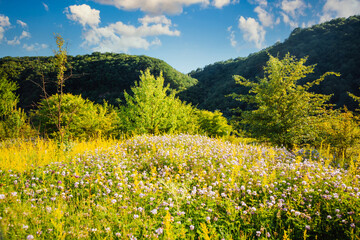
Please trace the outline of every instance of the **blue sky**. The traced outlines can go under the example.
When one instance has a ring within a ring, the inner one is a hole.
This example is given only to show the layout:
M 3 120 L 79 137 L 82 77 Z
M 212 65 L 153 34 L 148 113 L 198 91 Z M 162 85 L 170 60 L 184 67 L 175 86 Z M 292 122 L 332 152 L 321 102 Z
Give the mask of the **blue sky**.
M 181 72 L 185 73 L 215 62 L 238 57 L 244 57 L 251 53 L 256 52 L 279 41 L 284 41 L 295 27 L 306 27 L 338 17 L 347 17 L 353 15 L 360 14 L 360 0 L 277 0 L 273 1 L 267 0 L 72 0 L 0 0 L 0 57 L 9 56 L 51 56 L 56 48 L 54 37 L 54 33 L 60 33 L 68 44 L 68 55 L 88 54 L 97 51 L 146 55 L 164 60 Z

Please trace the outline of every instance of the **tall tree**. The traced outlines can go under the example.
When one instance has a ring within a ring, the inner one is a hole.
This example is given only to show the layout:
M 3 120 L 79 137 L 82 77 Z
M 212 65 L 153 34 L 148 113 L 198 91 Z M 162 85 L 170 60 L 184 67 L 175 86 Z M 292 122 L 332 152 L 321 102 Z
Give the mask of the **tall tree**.
M 129 95 L 125 90 L 124 95 L 127 104 L 122 109 L 121 117 L 125 131 L 135 134 L 141 134 L 145 133 L 154 134 L 174 132 L 180 129 L 184 131 L 190 130 L 193 126 L 191 118 L 193 114 L 193 108 L 189 105 L 182 103 L 179 99 L 175 97 L 175 92 L 170 90 L 168 85 L 164 87 L 164 79 L 161 72 L 159 77 L 155 77 L 151 74 L 149 68 L 145 72 L 141 72 L 140 81 L 131 88 L 133 95 Z
M 265 76 L 257 82 L 250 81 L 240 76 L 234 76 L 235 81 L 239 84 L 250 88 L 249 94 L 243 95 L 232 94 L 237 100 L 246 102 L 254 105 L 255 110 L 251 111 L 244 111 L 242 114 L 242 122 L 254 137 L 260 138 L 268 140 L 277 145 L 281 145 L 292 148 L 294 144 L 301 144 L 313 140 L 316 136 L 316 124 L 319 120 L 326 106 L 326 102 L 330 99 L 331 95 L 316 94 L 308 91 L 310 88 L 320 83 L 328 75 L 339 75 L 332 72 L 327 72 L 318 79 L 307 83 L 303 85 L 298 84 L 299 80 L 314 72 L 314 65 L 310 66 L 305 66 L 307 58 L 302 58 L 298 60 L 288 54 L 281 60 L 270 55 L 270 58 L 264 68 Z

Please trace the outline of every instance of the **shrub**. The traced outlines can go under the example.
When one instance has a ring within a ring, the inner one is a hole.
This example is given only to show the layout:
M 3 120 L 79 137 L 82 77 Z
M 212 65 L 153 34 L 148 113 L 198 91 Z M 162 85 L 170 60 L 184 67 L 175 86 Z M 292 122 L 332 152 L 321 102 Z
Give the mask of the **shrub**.
M 205 110 L 198 110 L 197 113 L 198 120 L 199 130 L 200 133 L 204 133 L 212 137 L 221 136 L 229 136 L 233 129 L 232 128 L 228 123 L 227 119 L 226 118 L 222 116 L 222 113 L 218 111 L 212 112 Z
M 95 104 L 87 99 L 83 99 L 80 95 L 64 94 L 62 97 L 60 122 L 64 129 L 65 135 L 67 138 L 74 139 L 76 138 L 81 139 L 87 139 L 96 136 L 104 136 L 108 137 L 113 134 L 116 129 L 118 122 L 118 117 L 116 112 L 113 107 L 105 103 L 103 105 Z M 58 94 L 54 94 L 47 99 L 40 101 L 38 109 L 32 112 L 32 117 L 35 123 L 39 128 L 40 132 L 47 136 L 54 137 L 58 136 L 59 132 L 58 131 L 55 115 L 59 113 L 58 108 Z

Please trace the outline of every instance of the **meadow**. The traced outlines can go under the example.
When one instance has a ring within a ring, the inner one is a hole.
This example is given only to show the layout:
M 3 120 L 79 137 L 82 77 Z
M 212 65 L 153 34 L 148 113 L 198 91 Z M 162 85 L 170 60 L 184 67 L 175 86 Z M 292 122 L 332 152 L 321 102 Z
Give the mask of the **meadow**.
M 196 135 L 180 135 L 148 136 L 144 135 L 125 140 L 97 140 L 85 142 L 74 142 L 65 146 L 58 146 L 55 141 L 38 139 L 33 141 L 3 142 L 0 146 L 0 225 L 3 239 L 327 239 L 360 239 L 360 169 L 357 161 L 351 161 L 345 166 L 335 166 L 325 149 L 318 152 L 295 151 L 291 152 L 284 149 L 244 143 L 232 143 L 228 141 Z

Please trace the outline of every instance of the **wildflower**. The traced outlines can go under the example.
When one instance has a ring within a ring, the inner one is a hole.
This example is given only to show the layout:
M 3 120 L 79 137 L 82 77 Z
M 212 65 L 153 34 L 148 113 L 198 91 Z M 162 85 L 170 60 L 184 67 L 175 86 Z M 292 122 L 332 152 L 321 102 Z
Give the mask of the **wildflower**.
M 0 194 L 0 200 L 3 199 L 5 199 L 5 195 L 4 194 Z
M 355 224 L 353 223 L 351 223 L 350 226 L 351 228 L 355 228 Z
M 154 215 L 158 214 L 157 213 L 157 209 L 153 209 L 152 211 L 151 209 L 151 213 Z
M 190 225 L 189 229 L 190 227 L 190 230 L 194 230 L 194 225 Z
M 111 202 L 113 204 L 114 204 L 118 201 L 116 199 L 112 199 Z
M 333 216 L 329 215 L 328 214 L 327 219 L 332 219 L 332 217 Z
M 305 228 L 306 230 L 310 230 L 311 229 L 309 225 L 306 225 Z
M 27 240 L 33 240 L 34 238 L 34 236 L 32 235 L 28 235 L 27 238 Z
M 261 231 L 256 231 L 256 236 L 259 237 L 260 237 L 261 233 Z
M 109 227 L 105 228 L 106 233 L 107 232 L 110 232 L 111 228 Z
M 138 217 L 140 216 L 136 214 L 132 217 L 134 217 L 134 219 L 140 218 Z
M 223 197 L 226 197 L 226 193 L 221 193 L 222 198 Z
M 210 222 L 211 219 L 208 215 L 206 218 L 206 221 Z
M 271 236 L 272 235 L 268 232 L 267 231 L 266 235 L 269 239 Z
M 29 228 L 28 225 L 24 225 L 23 223 L 23 229 L 27 230 Z
M 156 234 L 161 235 L 163 232 L 163 228 L 159 227 L 161 228 L 159 228 L 155 230 Z
M 118 237 L 122 236 L 121 235 L 121 233 L 118 232 L 114 234 L 117 236 Z

